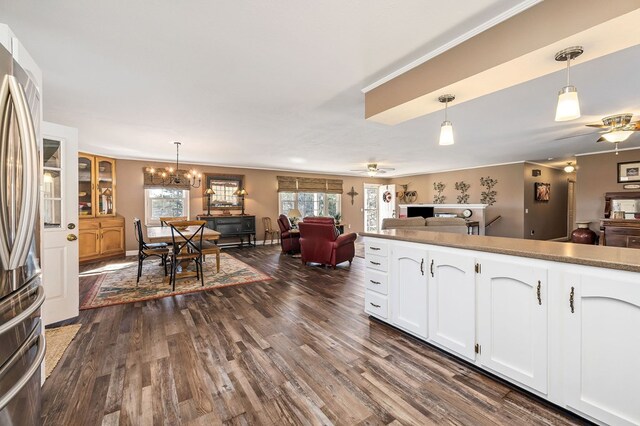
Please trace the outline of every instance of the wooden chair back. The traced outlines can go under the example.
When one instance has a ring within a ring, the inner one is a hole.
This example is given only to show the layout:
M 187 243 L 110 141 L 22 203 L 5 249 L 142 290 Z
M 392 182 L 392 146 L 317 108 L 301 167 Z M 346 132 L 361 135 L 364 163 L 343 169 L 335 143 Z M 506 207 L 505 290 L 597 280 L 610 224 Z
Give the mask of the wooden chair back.
M 188 220 L 188 217 L 184 216 L 180 217 L 159 217 L 161 226 L 168 226 L 168 223 L 174 221 L 184 221 Z
M 175 256 L 179 255 L 185 249 L 190 249 L 194 252 L 201 254 L 202 246 L 202 240 L 204 228 L 207 222 L 200 220 L 178 220 L 174 221 L 169 221 L 168 224 L 171 228 L 172 240 Z M 189 227 L 198 227 L 192 234 L 191 231 L 187 234 L 184 229 Z
M 273 229 L 272 222 L 270 217 L 263 217 L 262 219 L 265 232 L 274 232 L 275 230 Z
M 145 245 L 140 219 L 136 217 L 133 221 L 134 225 L 134 230 L 135 230 L 134 234 L 138 243 L 138 248 L 139 252 L 143 250 Z

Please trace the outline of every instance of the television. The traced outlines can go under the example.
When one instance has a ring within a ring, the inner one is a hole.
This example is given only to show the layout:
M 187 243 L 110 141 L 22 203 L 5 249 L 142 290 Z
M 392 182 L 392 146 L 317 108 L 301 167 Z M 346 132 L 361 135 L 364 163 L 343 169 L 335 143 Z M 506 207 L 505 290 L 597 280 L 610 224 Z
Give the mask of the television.
M 418 206 L 407 206 L 407 217 L 422 217 L 426 218 L 434 216 L 434 207 Z

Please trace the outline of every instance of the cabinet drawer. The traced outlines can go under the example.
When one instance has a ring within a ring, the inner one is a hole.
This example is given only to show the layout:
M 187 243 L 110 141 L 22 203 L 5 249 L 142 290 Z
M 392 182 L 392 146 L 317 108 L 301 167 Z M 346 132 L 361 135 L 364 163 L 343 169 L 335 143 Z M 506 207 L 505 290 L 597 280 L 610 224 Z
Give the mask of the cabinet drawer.
M 367 241 L 365 247 L 365 252 L 368 256 L 370 254 L 387 257 L 388 253 L 388 244 L 384 242 L 372 241 Z
M 120 219 L 102 219 L 101 221 L 100 219 L 100 224 L 101 228 L 108 228 L 123 227 L 124 221 Z
M 365 272 L 365 285 L 367 289 L 386 295 L 388 294 L 388 276 L 386 273 L 377 271 L 372 269 L 367 268 Z
M 637 236 L 631 237 L 630 235 L 627 240 L 627 247 L 630 248 L 640 248 L 640 237 L 635 237 Z
M 369 268 L 375 269 L 384 272 L 388 271 L 388 260 L 386 257 L 375 255 L 366 255 L 365 259 L 366 265 Z
M 85 230 L 98 230 L 100 227 L 100 223 L 96 221 L 92 220 L 80 220 L 79 223 L 79 229 L 80 231 Z
M 365 295 L 365 311 L 370 314 L 374 315 L 381 318 L 388 318 L 388 300 L 387 296 L 382 295 L 378 293 L 366 290 Z

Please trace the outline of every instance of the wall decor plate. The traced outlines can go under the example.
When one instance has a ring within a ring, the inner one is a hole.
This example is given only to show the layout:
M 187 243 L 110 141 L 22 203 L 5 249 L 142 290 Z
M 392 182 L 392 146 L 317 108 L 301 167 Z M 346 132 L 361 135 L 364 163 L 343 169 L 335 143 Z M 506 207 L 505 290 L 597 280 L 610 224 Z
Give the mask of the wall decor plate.
M 640 184 L 624 184 L 623 187 L 623 189 L 628 190 L 636 190 L 640 189 Z

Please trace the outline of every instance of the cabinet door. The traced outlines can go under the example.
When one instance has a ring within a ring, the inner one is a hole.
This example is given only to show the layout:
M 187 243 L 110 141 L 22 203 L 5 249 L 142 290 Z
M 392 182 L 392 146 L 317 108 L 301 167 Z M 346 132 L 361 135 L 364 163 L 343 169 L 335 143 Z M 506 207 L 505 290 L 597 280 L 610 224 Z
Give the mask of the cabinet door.
M 479 260 L 480 272 L 477 276 L 478 282 L 479 338 L 481 363 L 485 367 L 519 382 L 524 385 L 543 393 L 547 392 L 547 342 L 548 338 L 547 325 L 548 302 L 547 297 L 547 274 L 545 269 L 510 262 L 483 259 Z
M 85 217 L 95 217 L 94 194 L 94 184 L 93 180 L 94 170 L 94 156 L 80 153 L 78 156 L 78 193 L 79 209 L 78 213 L 80 218 Z
M 429 339 L 471 360 L 475 359 L 474 347 L 476 342 L 475 330 L 476 324 L 475 315 L 476 297 L 475 284 L 475 259 L 471 256 L 434 251 L 430 251 L 429 286 Z
M 122 252 L 124 249 L 124 228 L 120 227 L 112 227 L 110 228 L 103 228 L 101 231 L 101 254 L 114 254 Z
M 427 280 L 428 254 L 426 250 L 418 248 L 401 246 L 394 246 L 392 258 L 392 290 L 391 294 L 392 306 L 392 318 L 394 324 L 420 337 L 427 338 Z
M 79 252 L 79 256 L 80 260 L 93 257 L 100 255 L 100 233 L 99 229 L 80 229 L 78 233 Z
M 96 157 L 95 162 L 95 192 L 96 216 L 115 216 L 115 160 L 113 159 L 101 157 Z
M 606 275 L 584 275 L 565 278 L 563 307 L 564 317 L 564 343 L 565 400 L 568 406 L 608 424 L 640 424 L 640 283 L 636 279 L 625 277 L 616 278 L 616 274 L 627 275 L 616 270 Z M 571 307 L 571 299 L 573 299 L 573 313 Z

